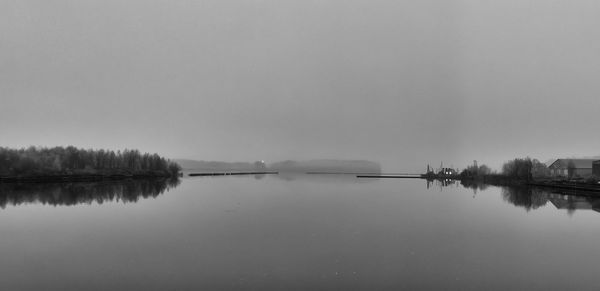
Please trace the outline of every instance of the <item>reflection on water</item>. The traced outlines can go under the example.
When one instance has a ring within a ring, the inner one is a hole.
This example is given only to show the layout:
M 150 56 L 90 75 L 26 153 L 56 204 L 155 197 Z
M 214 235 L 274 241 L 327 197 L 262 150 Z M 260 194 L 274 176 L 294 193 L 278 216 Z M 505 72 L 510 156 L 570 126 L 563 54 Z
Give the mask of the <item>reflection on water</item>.
M 450 179 L 427 179 L 426 181 L 427 189 L 434 188 L 432 187 L 440 188 L 441 191 L 443 187 L 458 186 L 458 180 Z
M 503 187 L 501 192 L 504 200 L 516 206 L 525 208 L 527 211 L 545 206 L 549 202 L 558 209 L 566 209 L 571 216 L 577 209 L 585 210 L 594 210 L 600 212 L 600 197 L 596 197 L 597 194 L 574 191 L 556 190 L 551 191 L 535 187 L 530 187 L 525 186 L 521 187 Z
M 527 187 L 505 188 L 473 184 L 464 185 L 450 181 L 430 182 L 430 190 L 421 179 L 357 179 L 349 175 L 313 175 L 283 176 L 267 175 L 259 180 L 252 176 L 182 178 L 182 185 L 155 200 L 123 207 L 114 203 L 99 203 L 116 200 L 130 202 L 156 196 L 175 185 L 165 181 L 129 181 L 97 183 L 13 185 L 0 184 L 0 205 L 19 205 L 0 212 L 0 250 L 2 254 L 0 284 L 4 290 L 325 290 L 599 290 L 595 254 L 600 236 L 600 215 L 582 209 L 598 209 L 596 200 Z M 85 207 L 24 207 L 28 202 L 58 205 L 93 204 Z M 578 214 L 568 217 L 576 209 Z
M 481 181 L 466 180 L 462 180 L 460 183 L 463 187 L 473 190 L 474 195 L 475 194 L 479 191 L 483 191 L 486 190 L 489 186 L 489 184 L 482 183 Z
M 4 209 L 8 205 L 14 206 L 24 204 L 38 203 L 56 206 L 63 205 L 91 204 L 93 202 L 99 204 L 110 201 L 117 201 L 126 203 L 131 202 L 136 202 L 141 198 L 154 198 L 168 190 L 177 186 L 181 182 L 177 179 L 129 179 L 131 180 L 113 181 L 89 182 L 61 183 L 0 183 L 0 208 Z
M 252 178 L 256 180 L 261 180 L 267 177 L 272 177 L 272 178 L 289 182 L 296 181 L 306 181 L 339 184 L 337 183 L 348 184 L 346 183 L 357 184 L 372 183 L 381 180 L 376 178 L 358 179 L 356 174 L 334 173 L 318 174 L 287 172 L 280 172 L 277 174 L 265 174 L 243 175 L 231 175 L 209 176 L 188 176 L 184 173 L 185 179 L 205 180 L 210 179 L 220 179 L 224 180 L 239 179 L 247 179 Z M 432 179 L 432 185 L 434 183 Z
M 16 205 L 37 203 L 57 206 L 61 205 L 65 206 L 81 204 L 101 203 L 111 201 L 117 201 L 125 203 L 137 202 L 141 198 L 153 198 L 181 184 L 179 179 L 138 179 L 134 180 L 64 183 L 0 183 L 0 208 L 4 209 L 7 205 L 18 206 Z M 504 201 L 527 211 L 534 210 L 545 206 L 549 203 L 558 209 L 566 209 L 571 216 L 578 209 L 600 211 L 600 198 L 585 192 L 564 190 L 550 190 L 536 187 L 524 186 L 503 186 L 500 192 Z M 286 181 L 307 180 L 314 182 L 323 181 L 333 183 L 351 182 L 356 183 L 368 183 L 376 180 L 370 179 L 357 179 L 352 175 L 316 175 L 280 174 L 275 177 Z M 440 180 L 426 180 L 426 189 L 435 188 L 457 187 L 461 186 L 472 191 L 474 198 L 479 191 L 485 191 L 490 185 L 475 181 L 462 181 L 447 179 Z M 255 175 L 250 177 L 257 180 L 263 179 L 265 175 Z M 239 178 L 235 176 L 226 178 Z
M 538 188 L 524 186 L 520 187 L 502 187 L 501 193 L 504 200 L 505 201 L 519 207 L 525 208 L 528 212 L 532 209 L 537 209 L 543 206 L 545 206 L 548 201 L 548 197 L 549 193 Z
M 534 210 L 546 206 L 549 202 L 558 209 L 567 209 L 570 216 L 577 210 L 592 210 L 600 212 L 600 193 L 593 193 L 574 190 L 555 189 L 553 190 L 531 186 L 504 186 L 500 188 L 503 200 L 515 206 L 523 208 L 527 211 Z M 462 180 L 460 183 L 463 187 L 473 191 L 474 196 L 480 191 L 486 190 L 491 185 L 476 181 Z M 439 188 L 457 186 L 459 183 L 457 180 L 451 180 L 445 179 L 443 180 L 427 180 L 427 189 L 435 186 Z
M 570 214 L 574 212 L 577 209 L 583 209 L 592 210 L 600 212 L 600 198 L 585 197 L 568 195 L 554 194 L 550 194 L 550 197 L 547 199 L 558 209 L 567 209 Z

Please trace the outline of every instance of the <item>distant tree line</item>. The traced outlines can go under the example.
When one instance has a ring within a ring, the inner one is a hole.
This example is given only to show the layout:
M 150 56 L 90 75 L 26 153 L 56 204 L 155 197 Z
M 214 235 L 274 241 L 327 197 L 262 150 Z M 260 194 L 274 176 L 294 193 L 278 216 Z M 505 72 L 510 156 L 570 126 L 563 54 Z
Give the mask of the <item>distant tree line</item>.
M 526 158 L 517 158 L 513 160 L 507 162 L 503 164 L 502 171 L 503 175 L 514 178 L 529 179 L 545 177 L 549 176 L 549 170 L 547 166 L 543 163 L 536 159 L 532 159 L 528 157 Z
M 516 158 L 508 161 L 503 164 L 500 172 L 491 171 L 491 169 L 483 164 L 478 166 L 475 161 L 472 165 L 467 167 L 461 172 L 459 176 L 461 180 L 467 180 L 471 184 L 474 182 L 481 182 L 493 185 L 504 185 L 527 184 L 533 182 L 549 182 L 565 179 L 555 177 L 551 175 L 551 170 L 546 164 L 541 162 L 537 159 L 527 158 Z M 576 174 L 576 166 L 573 161 L 569 161 L 567 165 L 568 173 L 568 179 L 596 185 L 600 182 L 600 178 L 595 176 L 591 176 L 584 179 Z
M 460 175 L 464 178 L 473 178 L 482 177 L 486 175 L 488 175 L 492 173 L 491 169 L 486 165 L 482 164 L 478 166 L 476 162 L 474 162 L 474 164 L 469 166 L 464 169 L 463 170 Z
M 529 158 L 516 158 L 516 159 L 504 163 L 502 167 L 502 171 L 503 175 L 513 178 L 531 179 L 531 173 L 533 166 L 532 160 Z
M 84 149 L 80 149 L 72 146 L 64 147 L 48 147 L 33 147 L 14 149 L 0 147 L 0 176 L 27 176 L 83 174 L 112 174 L 117 173 L 121 174 L 142 175 L 177 176 L 181 168 L 178 164 L 155 154 L 141 153 L 137 150 L 125 150 L 121 151 Z
M 476 162 L 472 165 L 465 168 L 460 175 L 462 179 L 477 180 L 481 180 L 489 183 L 500 184 L 509 184 L 517 181 L 526 182 L 536 178 L 543 178 L 548 176 L 549 172 L 548 167 L 543 163 L 536 159 L 527 158 L 518 158 L 505 162 L 503 165 L 500 173 L 492 172 L 490 168 L 483 164 L 478 166 Z

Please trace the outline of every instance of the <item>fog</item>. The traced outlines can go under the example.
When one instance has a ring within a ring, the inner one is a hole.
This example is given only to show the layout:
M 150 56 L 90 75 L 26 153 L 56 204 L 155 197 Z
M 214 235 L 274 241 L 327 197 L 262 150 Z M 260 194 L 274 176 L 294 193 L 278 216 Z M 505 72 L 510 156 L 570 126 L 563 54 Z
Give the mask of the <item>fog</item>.
M 463 167 L 475 160 L 497 168 L 508 158 L 530 156 L 545 160 L 555 157 L 599 155 L 600 143 L 593 126 L 600 123 L 600 81 L 599 35 L 600 1 L 345 1 L 2 1 L 0 17 L 0 147 L 73 145 L 86 148 L 134 148 L 175 158 L 236 161 L 336 158 L 380 161 L 385 171 L 423 172 L 427 164 Z

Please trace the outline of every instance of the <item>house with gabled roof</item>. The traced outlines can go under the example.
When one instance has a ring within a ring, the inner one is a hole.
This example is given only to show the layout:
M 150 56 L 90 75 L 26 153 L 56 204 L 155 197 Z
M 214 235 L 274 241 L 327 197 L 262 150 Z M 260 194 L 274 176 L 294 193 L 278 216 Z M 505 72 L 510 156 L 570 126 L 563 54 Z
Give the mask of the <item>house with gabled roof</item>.
M 558 159 L 550 164 L 549 168 L 551 176 L 556 177 L 577 177 L 575 176 L 584 177 L 591 176 L 592 174 L 593 162 L 598 160 L 596 159 Z

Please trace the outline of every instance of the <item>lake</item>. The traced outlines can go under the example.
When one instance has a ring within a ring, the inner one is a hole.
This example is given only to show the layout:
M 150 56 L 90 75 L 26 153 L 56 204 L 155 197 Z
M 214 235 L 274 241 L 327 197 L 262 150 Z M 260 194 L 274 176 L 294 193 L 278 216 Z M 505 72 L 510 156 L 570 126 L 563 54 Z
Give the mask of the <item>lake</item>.
M 0 290 L 413 290 L 424 289 L 447 290 L 598 290 L 600 225 L 600 200 L 529 189 L 486 187 L 465 188 L 457 183 L 428 182 L 418 179 L 361 179 L 340 175 L 269 175 L 183 178 L 180 182 L 120 182 L 55 185 L 0 185 Z

